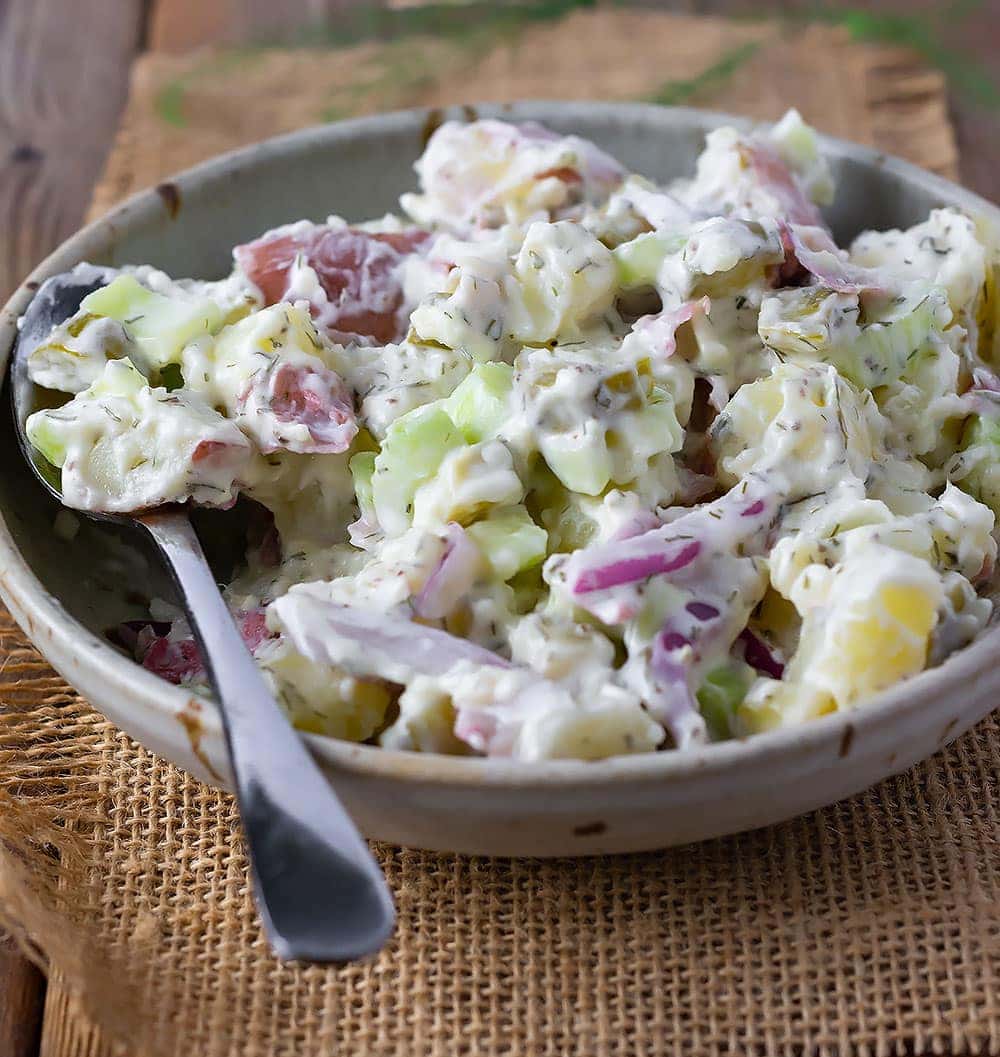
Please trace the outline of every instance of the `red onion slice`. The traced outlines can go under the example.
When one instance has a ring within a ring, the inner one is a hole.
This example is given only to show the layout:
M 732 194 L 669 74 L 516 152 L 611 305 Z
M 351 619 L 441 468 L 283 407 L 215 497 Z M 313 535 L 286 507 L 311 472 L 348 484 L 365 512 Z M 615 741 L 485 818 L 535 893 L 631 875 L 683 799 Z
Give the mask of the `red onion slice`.
M 479 572 L 481 561 L 479 550 L 459 524 L 452 522 L 446 528 L 445 548 L 439 563 L 414 599 L 414 611 L 420 617 L 427 619 L 441 619 L 448 615 L 472 586 Z

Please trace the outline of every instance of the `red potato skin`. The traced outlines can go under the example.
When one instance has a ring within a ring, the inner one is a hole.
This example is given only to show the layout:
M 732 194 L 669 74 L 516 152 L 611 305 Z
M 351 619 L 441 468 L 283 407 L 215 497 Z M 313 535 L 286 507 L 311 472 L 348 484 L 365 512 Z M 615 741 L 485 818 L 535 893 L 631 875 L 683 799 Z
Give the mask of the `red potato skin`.
M 141 661 L 143 667 L 171 683 L 177 684 L 203 679 L 205 672 L 199 649 L 194 639 L 171 640 L 166 636 L 155 636 L 146 648 Z M 267 627 L 263 608 L 234 614 L 238 628 L 249 650 L 254 653 L 261 644 L 274 635 Z
M 425 250 L 431 237 L 426 231 L 414 228 L 399 232 L 371 233 L 352 228 L 316 225 L 304 232 L 263 236 L 233 250 L 237 263 L 260 290 L 268 306 L 284 300 L 288 291 L 288 275 L 298 256 L 315 270 L 329 304 L 312 307 L 315 321 L 335 340 L 365 340 L 383 344 L 403 339 L 399 317 L 404 298 L 398 269 L 407 256 Z

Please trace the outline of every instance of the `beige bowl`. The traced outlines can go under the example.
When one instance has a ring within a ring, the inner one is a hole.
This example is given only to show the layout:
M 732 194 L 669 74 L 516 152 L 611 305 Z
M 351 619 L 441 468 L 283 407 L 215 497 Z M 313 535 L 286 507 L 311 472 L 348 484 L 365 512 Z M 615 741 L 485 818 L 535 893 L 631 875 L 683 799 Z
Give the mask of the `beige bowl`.
M 393 752 L 312 735 L 308 741 L 365 834 L 402 845 L 481 854 L 556 856 L 651 849 L 766 825 L 835 801 L 909 766 L 944 746 L 987 714 L 998 700 L 1000 632 L 992 629 L 940 667 L 915 677 L 849 714 L 831 715 L 800 727 L 684 752 L 653 753 L 594 762 L 561 761 L 526 763 Z M 356 120 L 295 133 L 211 161 L 135 197 L 66 242 L 19 288 L 0 316 L 0 347 L 7 358 L 21 314 L 40 280 L 85 260 L 99 263 L 151 263 L 176 275 L 213 277 L 228 272 L 230 247 L 269 227 L 305 216 L 371 217 L 393 207 L 399 193 L 413 185 L 412 166 L 434 115 L 413 111 Z M 207 781 L 226 786 L 230 774 L 215 706 L 153 676 L 110 646 L 103 632 L 123 620 L 143 615 L 146 598 L 173 597 L 173 589 L 139 535 L 87 521 L 68 543 L 53 532 L 54 505 L 20 460 L 7 411 L 1 416 L 7 462 L 0 484 L 0 593 L 22 627 L 59 672 L 108 717 L 144 745 Z M 635 170 L 662 181 L 690 172 L 707 129 L 739 120 L 690 110 L 627 104 L 531 103 L 479 109 L 483 115 L 533 119 L 592 138 Z M 1000 210 L 965 190 L 900 161 L 840 141 L 824 140 L 840 189 L 828 219 L 842 240 L 865 227 L 908 226 L 938 204 L 953 204 L 1000 230 Z

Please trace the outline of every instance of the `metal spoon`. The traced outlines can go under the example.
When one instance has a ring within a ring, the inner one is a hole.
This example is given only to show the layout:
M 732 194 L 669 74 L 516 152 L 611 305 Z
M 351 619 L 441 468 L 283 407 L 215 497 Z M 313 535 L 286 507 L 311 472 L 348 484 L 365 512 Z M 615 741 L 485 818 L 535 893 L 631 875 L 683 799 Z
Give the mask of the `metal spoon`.
M 393 902 L 379 867 L 336 795 L 269 691 L 223 600 L 185 510 L 176 506 L 124 516 L 82 512 L 99 520 L 138 525 L 150 535 L 166 561 L 179 590 L 221 710 L 245 835 L 249 844 L 257 903 L 273 948 L 280 958 L 319 962 L 344 961 L 374 953 L 381 948 L 395 925 Z M 14 421 L 21 450 L 48 491 L 61 501 L 60 474 L 30 445 L 25 432 L 25 419 L 35 408 L 38 392 L 27 373 L 27 358 L 56 325 L 74 314 L 87 294 L 111 281 L 113 270 L 82 265 L 73 272 L 50 278 L 40 287 L 22 319 L 10 369 Z

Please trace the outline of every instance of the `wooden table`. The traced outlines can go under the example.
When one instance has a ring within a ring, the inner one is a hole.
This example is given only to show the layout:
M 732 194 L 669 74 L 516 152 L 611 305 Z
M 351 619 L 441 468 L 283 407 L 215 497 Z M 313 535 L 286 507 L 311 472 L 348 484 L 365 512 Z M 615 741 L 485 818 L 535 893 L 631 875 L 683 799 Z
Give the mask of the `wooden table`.
M 0 303 L 35 263 L 79 226 L 113 138 L 125 99 L 132 62 L 145 48 L 181 52 L 204 42 L 233 42 L 261 36 L 279 25 L 303 24 L 344 9 L 343 0 L 0 0 L 0 249 Z M 46 979 L 10 942 L 0 939 L 0 1057 L 35 1057 L 40 1051 Z M 1000 201 L 1000 114 L 955 94 L 952 103 L 965 183 L 987 197 Z M 990 61 L 996 14 L 986 3 L 959 24 L 951 45 L 980 62 Z M 662 6 L 694 12 L 761 14 L 761 5 L 747 0 L 689 0 Z M 810 0 L 780 0 L 767 6 L 773 12 L 794 13 L 813 9 Z M 841 6 L 885 11 L 894 8 L 890 0 L 859 3 L 847 0 Z M 930 0 L 898 0 L 895 10 L 931 9 Z

